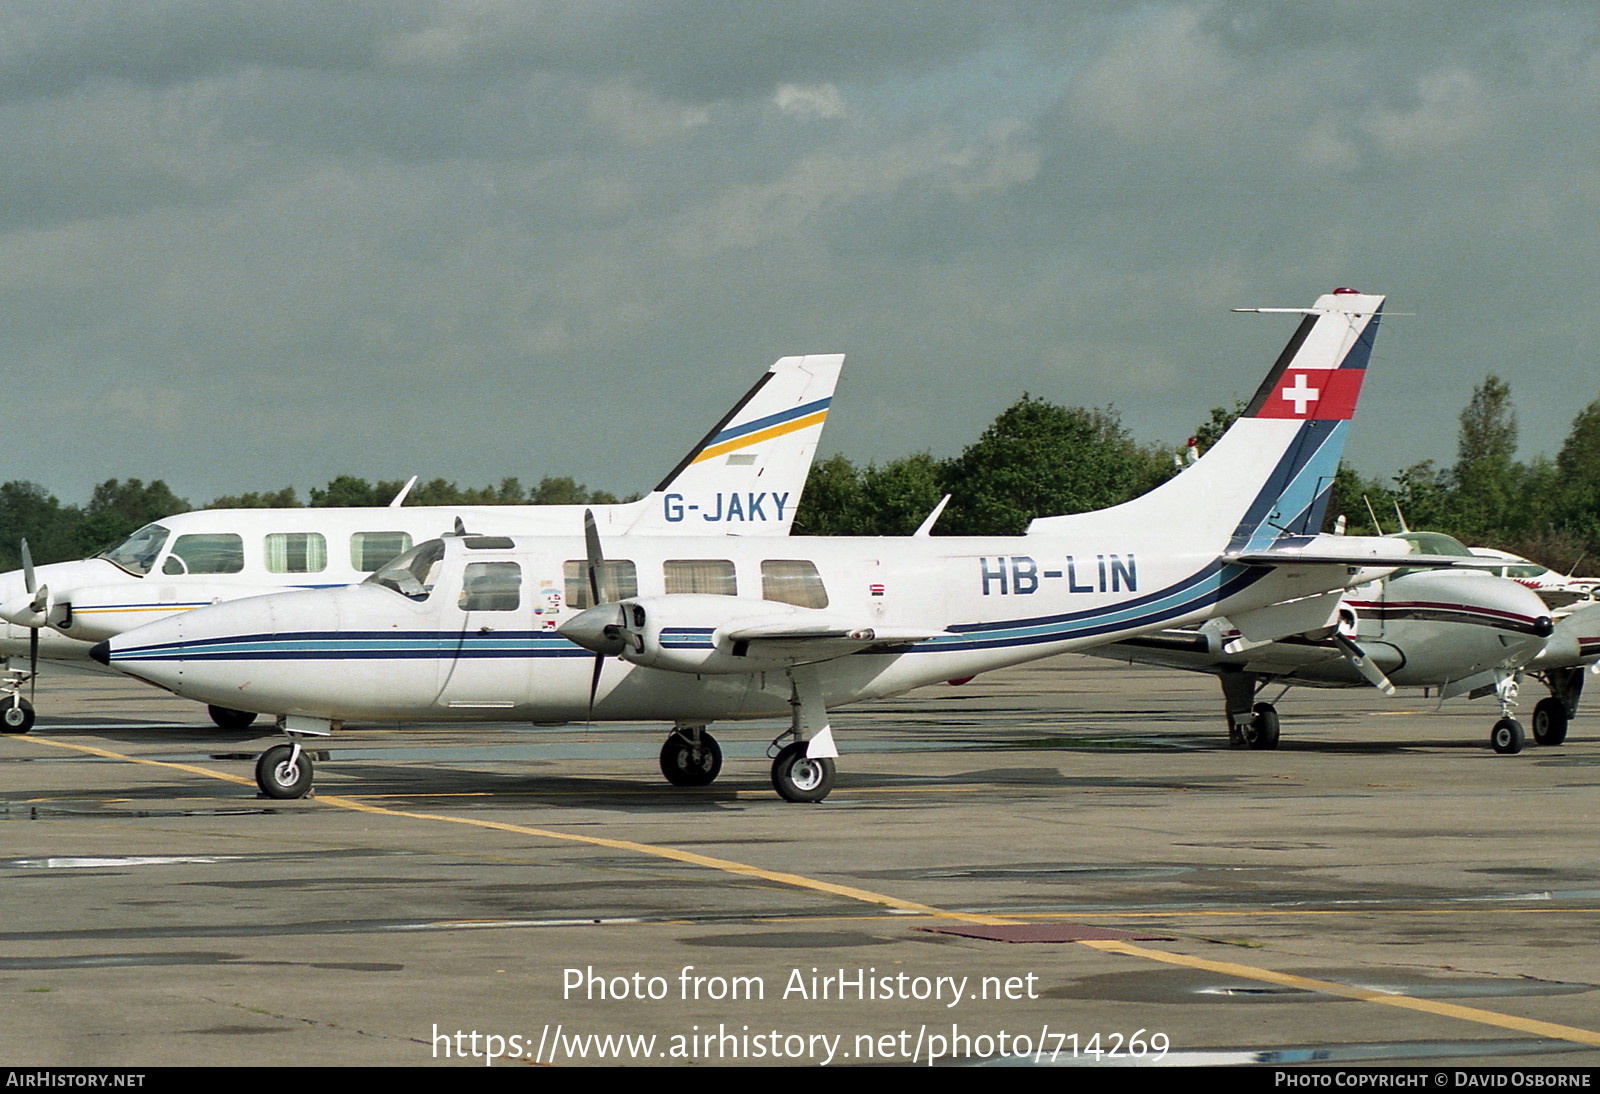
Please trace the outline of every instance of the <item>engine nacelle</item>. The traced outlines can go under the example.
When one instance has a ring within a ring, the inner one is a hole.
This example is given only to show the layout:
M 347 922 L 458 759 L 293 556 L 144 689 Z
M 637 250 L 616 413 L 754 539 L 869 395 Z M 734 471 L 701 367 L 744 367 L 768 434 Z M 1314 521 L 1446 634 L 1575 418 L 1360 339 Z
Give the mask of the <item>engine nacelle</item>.
M 635 665 L 691 674 L 735 674 L 778 670 L 839 655 L 851 644 L 868 645 L 875 639 L 872 630 L 856 628 L 824 611 L 764 600 L 705 594 L 671 594 L 655 597 L 640 597 L 586 609 L 558 629 L 574 643 L 603 654 L 615 654 Z

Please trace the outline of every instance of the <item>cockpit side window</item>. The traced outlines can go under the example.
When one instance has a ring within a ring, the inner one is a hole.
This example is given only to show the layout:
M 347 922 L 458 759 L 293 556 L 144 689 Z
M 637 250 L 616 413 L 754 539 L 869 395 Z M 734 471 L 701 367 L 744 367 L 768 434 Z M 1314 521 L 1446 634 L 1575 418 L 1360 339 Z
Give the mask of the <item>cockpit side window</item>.
M 140 529 L 120 543 L 100 553 L 97 557 L 108 560 L 134 576 L 144 577 L 150 570 L 170 534 L 169 530 L 160 524 L 150 524 Z
M 162 568 L 162 573 L 170 575 L 197 574 L 229 574 L 242 572 L 244 565 L 243 543 L 241 535 L 230 533 L 181 534 L 175 541 L 171 551 Z
M 516 562 L 473 562 L 465 567 L 459 605 L 463 611 L 516 611 L 520 605 L 521 568 Z

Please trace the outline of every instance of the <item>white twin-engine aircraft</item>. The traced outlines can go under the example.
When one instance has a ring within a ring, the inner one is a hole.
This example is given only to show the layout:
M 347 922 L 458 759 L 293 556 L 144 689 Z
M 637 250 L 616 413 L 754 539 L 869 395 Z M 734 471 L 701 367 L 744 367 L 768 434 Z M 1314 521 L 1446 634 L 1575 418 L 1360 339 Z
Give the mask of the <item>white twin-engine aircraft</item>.
M 1243 415 L 1190 469 L 1140 498 L 1099 512 L 1036 519 L 1021 537 L 704 539 L 641 534 L 603 536 L 591 520 L 583 537 L 451 536 L 420 544 L 359 585 L 219 603 L 126 633 L 94 647 L 95 659 L 186 697 L 279 716 L 291 743 L 267 750 L 256 764 L 257 783 L 269 797 L 302 797 L 312 785 L 311 762 L 297 738 L 331 733 L 344 721 L 672 721 L 660 765 L 673 784 L 706 785 L 721 769 L 720 749 L 705 727 L 716 719 L 791 716 L 772 767 L 773 787 L 790 801 L 821 801 L 832 787 L 836 755 L 828 709 L 1223 614 L 1250 634 L 1295 634 L 1336 623 L 1340 592 L 1417 559 L 1389 540 L 1317 534 L 1369 356 L 1383 298 L 1340 289 L 1302 310 L 1299 327 Z
M 93 558 L 31 567 L 0 575 L 0 617 L 7 621 L 0 653 L 29 663 L 0 682 L 0 731 L 26 733 L 35 720 L 32 706 L 20 693 L 36 672 L 38 660 L 85 663 L 90 645 L 155 620 L 225 600 L 285 590 L 346 585 L 361 581 L 415 544 L 448 533 L 452 527 L 517 535 L 565 533 L 580 527 L 587 510 L 606 534 L 786 536 L 790 530 L 843 364 L 842 354 L 785 357 L 776 362 L 651 493 L 636 501 L 614 505 L 400 506 L 401 496 L 388 507 L 206 510 L 176 515 L 146 526 Z M 254 720 L 255 712 L 212 704 L 212 719 L 225 728 L 242 728 Z

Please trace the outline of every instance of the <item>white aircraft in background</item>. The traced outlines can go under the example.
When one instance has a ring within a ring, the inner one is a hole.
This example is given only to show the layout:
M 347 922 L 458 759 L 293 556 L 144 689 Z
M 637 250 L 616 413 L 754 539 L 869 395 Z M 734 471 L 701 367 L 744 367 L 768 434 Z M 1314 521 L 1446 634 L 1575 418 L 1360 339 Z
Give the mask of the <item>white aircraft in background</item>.
M 1471 553 L 1497 565 L 1490 572 L 1532 589 L 1552 608 L 1561 608 L 1593 597 L 1596 579 L 1575 578 L 1557 572 L 1520 556 L 1489 548 L 1476 547 L 1471 549 Z
M 42 657 L 93 666 L 86 655 L 90 645 L 154 620 L 221 601 L 294 588 L 314 588 L 358 583 L 396 556 L 455 527 L 506 534 L 576 534 L 589 511 L 607 534 L 786 536 L 790 531 L 843 363 L 842 354 L 785 357 L 777 361 L 652 492 L 636 501 L 614 505 L 400 506 L 405 491 L 388 507 L 206 510 L 178 514 L 146 526 L 93 558 L 31 567 L 0 576 L 0 617 L 8 621 L 1 650 L 9 658 L 28 657 L 27 669 L 12 669 L 0 697 L 0 731 L 25 734 L 35 721 L 31 703 L 21 695 Z M 210 715 L 223 728 L 244 728 L 256 713 L 212 703 Z
M 836 754 L 827 709 L 1223 614 L 1248 633 L 1296 634 L 1335 622 L 1341 591 L 1409 561 L 1390 539 L 1316 535 L 1367 363 L 1383 298 L 1340 289 L 1302 310 L 1303 321 L 1245 412 L 1207 454 L 1181 475 L 1133 501 L 1094 513 L 1039 518 L 1019 537 L 700 539 L 624 534 L 605 544 L 592 523 L 584 539 L 453 536 L 418 545 L 357 587 L 280 594 L 219 604 L 128 632 L 94 647 L 95 659 L 183 696 L 277 714 L 291 742 L 265 751 L 256 764 L 257 785 L 270 797 L 299 797 L 310 789 L 313 769 L 298 737 L 333 733 L 343 721 L 671 721 L 660 767 L 674 784 L 705 785 L 721 770 L 720 749 L 705 727 L 714 719 L 790 716 L 771 770 L 774 788 L 790 801 L 822 801 L 832 786 Z
M 1491 745 L 1497 752 L 1516 753 L 1523 747 L 1524 731 L 1512 714 L 1518 672 L 1546 646 L 1555 629 L 1547 606 L 1534 592 L 1513 581 L 1474 571 L 1405 570 L 1344 594 L 1337 625 L 1269 641 L 1254 641 L 1225 618 L 1214 618 L 1195 628 L 1162 631 L 1087 650 L 1092 655 L 1120 661 L 1210 673 L 1219 678 L 1231 738 L 1254 749 L 1276 748 L 1281 730 L 1275 703 L 1255 701 L 1266 686 L 1347 687 L 1373 686 L 1391 695 L 1397 686 L 1438 689 L 1441 699 L 1494 692 L 1500 698 L 1501 712 L 1491 731 Z M 1477 557 L 1455 539 L 1436 533 L 1407 532 L 1391 537 L 1414 553 L 1470 559 Z M 1536 711 L 1535 738 L 1545 742 L 1549 711 Z

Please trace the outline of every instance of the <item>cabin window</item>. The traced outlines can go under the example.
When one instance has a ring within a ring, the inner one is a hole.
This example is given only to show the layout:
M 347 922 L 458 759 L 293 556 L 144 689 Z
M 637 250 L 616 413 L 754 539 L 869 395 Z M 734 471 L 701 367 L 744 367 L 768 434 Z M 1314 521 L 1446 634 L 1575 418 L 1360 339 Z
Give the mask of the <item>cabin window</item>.
M 515 562 L 480 562 L 468 564 L 465 568 L 462 588 L 458 602 L 462 611 L 514 611 L 520 606 L 521 567 Z
M 351 565 L 357 572 L 374 572 L 399 555 L 410 549 L 412 542 L 410 535 L 404 532 L 360 532 L 352 534 L 350 542 Z
M 150 524 L 140 529 L 120 543 L 100 553 L 97 557 L 110 561 L 132 575 L 142 577 L 148 573 L 170 533 L 168 529 L 158 524 Z
M 601 603 L 610 603 L 638 595 L 636 564 L 630 560 L 604 560 L 597 568 Z M 590 594 L 588 578 L 588 563 L 584 560 L 567 560 L 563 565 L 566 600 L 569 607 L 580 610 L 594 605 Z
M 727 560 L 693 559 L 689 560 L 668 560 L 663 563 L 664 590 L 667 594 L 688 593 L 699 593 L 734 596 L 738 594 L 734 564 Z
M 829 603 L 827 592 L 814 563 L 808 560 L 765 560 L 761 563 L 762 593 L 764 599 L 809 608 L 826 608 Z
M 327 563 L 326 541 L 323 535 L 313 532 L 267 534 L 265 541 L 265 564 L 268 572 L 280 574 L 319 573 L 326 569 Z
M 177 538 L 162 568 L 165 575 L 196 574 L 225 574 L 238 573 L 243 570 L 243 548 L 241 535 L 228 533 L 182 535 Z

